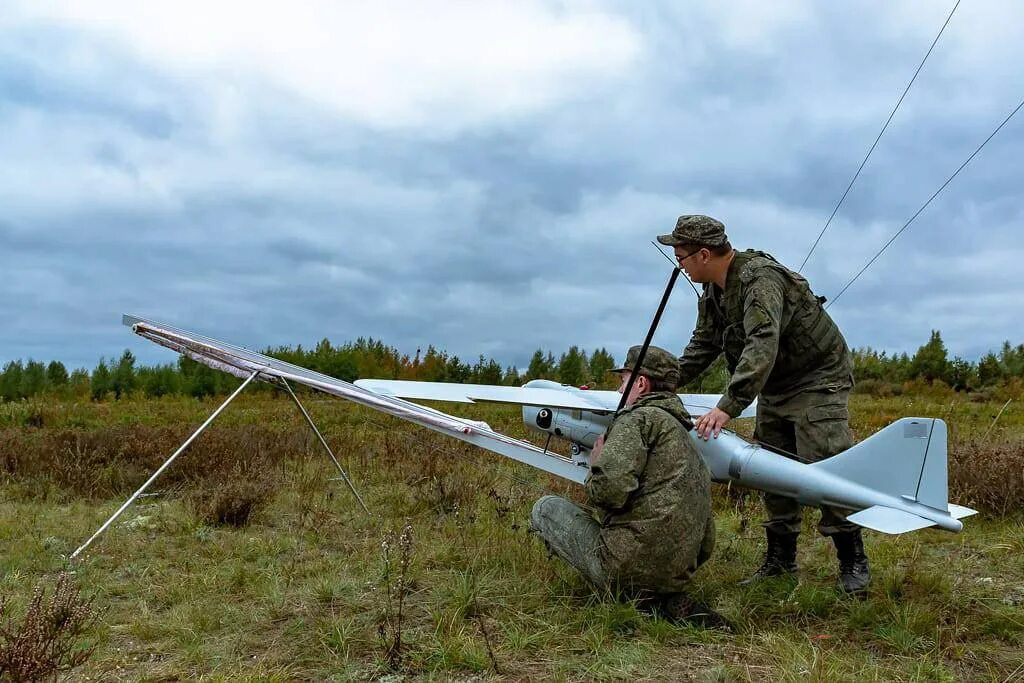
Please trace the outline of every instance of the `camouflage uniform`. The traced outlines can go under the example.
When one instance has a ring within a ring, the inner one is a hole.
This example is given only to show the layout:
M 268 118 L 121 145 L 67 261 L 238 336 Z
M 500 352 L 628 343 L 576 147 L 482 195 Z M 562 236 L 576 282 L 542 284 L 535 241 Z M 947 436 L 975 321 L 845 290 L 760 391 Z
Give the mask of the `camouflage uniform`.
M 848 397 L 853 385 L 851 357 L 845 339 L 803 277 L 789 270 L 763 251 L 736 252 L 727 272 L 724 290 L 715 284 L 705 284 L 698 305 L 698 323 L 680 361 L 680 385 L 691 382 L 723 352 L 732 378 L 717 407 L 734 418 L 758 397 L 756 440 L 810 461 L 822 460 L 854 445 L 848 422 Z M 681 216 L 673 233 L 658 238 L 662 244 L 715 247 L 728 244 L 722 223 L 705 216 Z M 801 520 L 800 506 L 792 498 L 766 493 L 765 501 L 769 517 L 766 527 L 780 533 L 799 533 Z M 824 507 L 819 530 L 824 536 L 857 529 L 839 509 Z
M 530 527 L 543 538 L 549 549 L 579 571 L 596 588 L 620 592 L 627 597 L 673 594 L 681 590 L 695 571 L 710 556 L 714 542 L 714 526 L 711 512 L 709 471 L 687 434 L 693 425 L 677 396 L 665 390 L 643 395 L 618 414 L 607 432 L 605 444 L 585 484 L 589 501 L 599 512 L 600 522 L 576 504 L 555 496 L 545 496 L 534 505 Z M 676 358 L 665 350 L 651 347 L 639 374 L 674 382 L 678 375 Z

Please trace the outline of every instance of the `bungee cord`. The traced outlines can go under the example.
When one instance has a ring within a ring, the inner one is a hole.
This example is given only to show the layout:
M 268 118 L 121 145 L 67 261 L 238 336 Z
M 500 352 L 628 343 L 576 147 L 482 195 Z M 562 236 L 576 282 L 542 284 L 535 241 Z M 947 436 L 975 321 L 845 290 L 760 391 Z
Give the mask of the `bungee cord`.
M 881 255 L 910 225 L 930 204 L 974 158 L 987 144 L 1010 120 L 1024 105 L 1023 99 L 996 128 L 929 198 L 903 225 L 867 263 L 824 307 L 827 308 L 838 300 L 847 290 Z
M 949 23 L 961 0 L 957 0 L 942 26 L 890 114 L 848 185 L 797 271 L 801 272 L 821 240 L 865 166 L 868 160 L 893 118 L 931 53 Z

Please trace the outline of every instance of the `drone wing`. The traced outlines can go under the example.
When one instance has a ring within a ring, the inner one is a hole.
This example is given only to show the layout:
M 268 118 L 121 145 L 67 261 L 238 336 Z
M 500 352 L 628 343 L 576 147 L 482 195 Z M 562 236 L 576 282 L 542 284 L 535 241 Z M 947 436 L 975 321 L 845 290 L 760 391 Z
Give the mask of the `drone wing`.
M 469 403 L 480 402 L 493 402 L 599 412 L 614 412 L 617 408 L 621 395 L 615 391 L 582 389 L 547 380 L 533 380 L 521 387 L 399 380 L 359 379 L 354 384 L 378 394 L 413 400 L 430 400 Z M 704 414 L 716 406 L 721 398 L 721 394 L 679 394 L 680 400 L 691 416 L 696 417 Z M 756 401 L 738 417 L 754 417 L 756 412 Z
M 432 400 L 467 403 L 491 402 L 598 411 L 614 411 L 617 406 L 618 393 L 612 392 L 581 390 L 551 382 L 541 385 L 528 385 L 523 387 L 398 380 L 358 379 L 354 384 L 378 394 L 414 400 Z M 609 402 L 607 393 L 617 398 L 614 402 Z
M 297 383 L 405 420 L 524 463 L 571 481 L 583 483 L 588 469 L 577 465 L 570 459 L 540 448 L 526 441 L 513 438 L 492 430 L 487 424 L 458 417 L 390 395 L 382 393 L 275 359 L 247 349 L 160 323 L 125 314 L 123 323 L 141 336 L 210 367 L 245 379 L 254 374 L 260 380 L 276 384 Z

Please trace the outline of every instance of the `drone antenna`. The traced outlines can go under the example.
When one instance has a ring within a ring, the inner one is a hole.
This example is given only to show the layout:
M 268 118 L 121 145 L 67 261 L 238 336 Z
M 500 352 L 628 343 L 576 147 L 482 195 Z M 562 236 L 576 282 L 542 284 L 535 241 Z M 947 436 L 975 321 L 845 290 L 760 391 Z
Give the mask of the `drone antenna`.
M 658 309 L 655 315 L 631 373 L 621 397 L 616 412 L 621 411 L 624 407 L 636 379 L 639 370 L 643 362 L 671 293 L 681 271 L 678 267 L 674 267 L 665 290 Z
M 674 266 L 672 267 L 681 272 L 682 271 L 677 264 L 661 247 L 658 243 L 653 240 L 650 243 Z M 700 294 L 692 281 L 683 273 L 686 280 L 693 290 L 699 299 L 701 295 Z

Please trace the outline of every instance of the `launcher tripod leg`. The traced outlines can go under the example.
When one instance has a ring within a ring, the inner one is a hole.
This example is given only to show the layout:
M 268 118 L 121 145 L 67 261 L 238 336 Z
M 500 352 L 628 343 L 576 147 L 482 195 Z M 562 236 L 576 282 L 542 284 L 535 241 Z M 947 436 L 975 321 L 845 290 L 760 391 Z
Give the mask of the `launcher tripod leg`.
M 247 386 L 260 372 L 255 370 L 243 382 L 210 416 L 149 478 L 89 539 L 70 555 L 70 559 L 74 559 L 83 551 L 123 513 L 160 475 L 214 420 Z
M 323 446 L 340 475 L 342 479 L 347 485 L 367 515 L 372 516 L 366 505 L 337 459 L 335 455 L 318 429 L 310 416 L 295 394 L 287 381 L 282 378 L 281 382 L 299 409 L 305 419 Z

